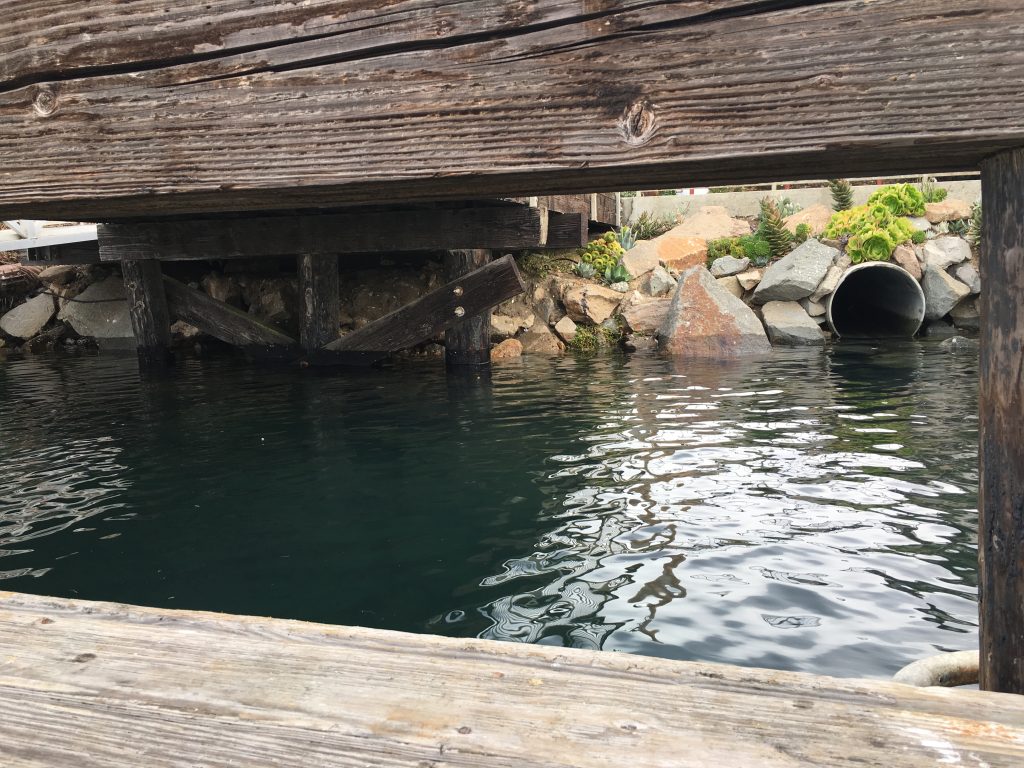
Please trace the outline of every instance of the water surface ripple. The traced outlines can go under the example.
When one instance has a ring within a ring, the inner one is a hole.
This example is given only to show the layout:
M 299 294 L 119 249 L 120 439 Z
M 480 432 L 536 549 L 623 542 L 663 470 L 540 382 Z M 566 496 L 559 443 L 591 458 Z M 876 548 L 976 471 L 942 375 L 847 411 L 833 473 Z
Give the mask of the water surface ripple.
M 132 356 L 44 357 L 0 363 L 0 589 L 609 650 L 844 675 L 888 676 L 906 662 L 939 651 L 976 647 L 977 361 L 945 354 L 932 344 L 777 352 L 768 360 L 733 364 L 689 363 L 642 356 L 519 360 L 496 367 L 490 379 L 446 377 L 436 364 L 405 364 L 390 370 L 348 373 L 258 369 L 232 360 L 181 361 L 165 381 L 141 380 Z

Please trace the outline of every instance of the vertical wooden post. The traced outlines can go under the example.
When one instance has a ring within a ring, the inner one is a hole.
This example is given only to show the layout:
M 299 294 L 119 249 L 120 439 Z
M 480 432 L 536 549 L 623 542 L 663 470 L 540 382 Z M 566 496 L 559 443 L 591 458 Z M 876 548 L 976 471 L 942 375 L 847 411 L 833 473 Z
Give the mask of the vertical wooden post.
M 167 362 L 170 350 L 170 318 L 163 283 L 160 262 L 155 259 L 123 260 L 121 266 L 130 316 L 140 360 L 147 364 Z
M 446 362 L 449 367 L 486 366 L 490 364 L 490 313 L 486 312 L 464 317 L 461 322 L 445 331 Z M 451 281 L 487 264 L 491 258 L 490 250 L 454 250 L 446 252 L 445 263 L 446 278 Z
M 298 274 L 300 299 L 302 303 L 300 325 L 300 344 L 305 352 L 312 353 L 338 338 L 339 330 L 339 282 L 338 259 L 337 255 L 303 254 L 298 257 Z
M 994 155 L 982 164 L 983 216 L 980 388 L 980 502 L 979 506 L 980 634 L 980 687 L 985 690 L 1024 694 L 1024 147 Z

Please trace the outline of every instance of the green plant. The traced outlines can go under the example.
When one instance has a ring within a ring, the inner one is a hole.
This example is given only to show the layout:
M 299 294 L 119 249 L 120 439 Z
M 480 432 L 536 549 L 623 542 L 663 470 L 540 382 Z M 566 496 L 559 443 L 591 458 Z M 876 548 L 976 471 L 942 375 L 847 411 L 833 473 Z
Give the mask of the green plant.
M 779 210 L 780 215 L 784 218 L 791 216 L 800 211 L 802 208 L 788 197 L 783 197 L 776 202 Z
M 579 325 L 572 339 L 567 344 L 568 348 L 578 352 L 587 353 L 594 353 L 604 347 L 614 347 L 621 338 L 621 332 L 602 326 L 591 326 Z
M 847 243 L 846 252 L 852 263 L 857 264 L 867 261 L 888 261 L 896 245 L 887 230 L 880 228 L 862 230 L 851 236 Z
M 617 240 L 624 250 L 628 251 L 635 246 L 636 238 L 629 226 L 623 226 L 616 234 Z
M 596 240 L 590 242 L 580 253 L 581 261 L 594 267 L 597 273 L 604 274 L 606 270 L 615 266 L 625 251 L 619 241 L 614 231 L 609 231 Z
M 776 201 L 770 197 L 766 197 L 762 200 L 757 234 L 768 243 L 771 257 L 778 258 L 789 252 L 793 236 L 786 227 Z
M 621 192 L 620 195 L 621 198 L 633 198 L 637 197 L 637 191 L 628 191 L 626 192 Z
M 707 263 L 709 267 L 716 259 L 726 256 L 732 256 L 738 258 L 747 258 L 756 266 L 765 266 L 771 258 L 771 248 L 769 242 L 758 234 L 752 234 L 744 236 L 718 239 L 709 242 Z
M 868 206 L 884 205 L 894 216 L 920 216 L 924 215 L 925 198 L 921 191 L 911 184 L 890 185 L 884 186 L 875 192 L 869 197 Z
M 658 196 L 676 196 L 678 192 L 674 189 L 664 189 L 658 191 Z
M 970 219 L 960 219 L 947 222 L 947 229 L 948 233 L 961 237 L 966 237 L 970 229 Z
M 622 282 L 629 282 L 632 278 L 628 271 L 620 260 L 613 266 L 606 269 L 603 276 L 605 281 L 609 285 Z
M 981 203 L 972 204 L 970 222 L 967 237 L 968 240 L 975 249 L 980 249 L 983 239 L 983 216 Z
M 926 233 L 919 230 L 915 230 L 912 234 L 911 239 L 912 244 L 921 244 L 925 242 L 927 238 Z
M 826 238 L 835 239 L 847 238 L 847 253 L 853 262 L 888 259 L 896 245 L 923 238 L 924 233 L 920 233 L 902 216 L 894 214 L 891 209 L 881 202 L 877 202 L 834 213 L 824 233 Z M 885 248 L 889 250 L 882 255 Z
M 935 203 L 940 202 L 946 199 L 948 193 L 946 189 L 938 186 L 936 180 L 931 177 L 926 177 L 921 184 L 921 190 L 925 203 Z
M 594 277 L 597 272 L 596 268 L 593 265 L 586 262 L 580 261 L 574 266 L 573 271 L 577 276 L 588 279 Z
M 811 233 L 810 225 L 807 223 L 802 223 L 797 225 L 795 233 L 795 242 L 802 243 L 808 239 Z
M 853 194 L 852 187 L 848 181 L 844 179 L 833 179 L 828 181 L 828 185 L 833 199 L 833 209 L 836 211 L 843 211 L 852 208 Z
M 633 223 L 630 228 L 636 240 L 649 240 L 659 236 L 671 230 L 676 224 L 677 220 L 687 212 L 689 205 L 679 206 L 675 215 L 656 216 L 647 211 L 642 212 Z

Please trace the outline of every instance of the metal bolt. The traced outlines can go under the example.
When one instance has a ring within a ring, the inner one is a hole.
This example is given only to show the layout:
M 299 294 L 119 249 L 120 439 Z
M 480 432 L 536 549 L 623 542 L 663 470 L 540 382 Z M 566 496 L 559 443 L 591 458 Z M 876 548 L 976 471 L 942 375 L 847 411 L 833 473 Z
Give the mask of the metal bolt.
M 460 318 L 465 315 L 465 309 L 461 306 L 457 306 L 454 310 L 455 316 Z
M 460 297 L 463 295 L 464 291 L 463 287 L 459 286 L 453 287 L 453 295 L 456 297 Z

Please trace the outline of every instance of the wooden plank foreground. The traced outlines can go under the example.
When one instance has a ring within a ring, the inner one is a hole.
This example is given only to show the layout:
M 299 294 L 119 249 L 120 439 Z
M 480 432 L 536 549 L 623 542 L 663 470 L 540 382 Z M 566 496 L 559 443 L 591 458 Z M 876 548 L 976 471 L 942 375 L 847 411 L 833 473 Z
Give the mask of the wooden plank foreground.
M 454 199 L 875 174 L 972 170 L 989 154 L 1024 144 L 1024 5 L 1018 0 L 677 0 L 541 0 L 537 2 L 394 0 L 384 4 L 353 0 L 226 0 L 171 4 L 163 0 L 0 0 L 0 217 L 112 221 L 128 217 L 335 206 L 348 203 Z
M 710 664 L 674 662 L 630 655 L 438 637 L 279 620 L 58 599 L 0 592 L 0 764 L 8 768 L 222 766 L 538 766 L 788 767 L 793 766 L 1024 766 L 1024 698 L 1004 694 L 911 688 L 884 681 L 846 680 Z

